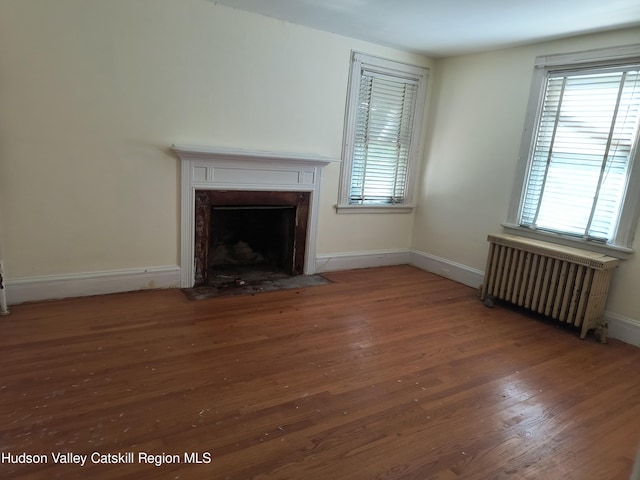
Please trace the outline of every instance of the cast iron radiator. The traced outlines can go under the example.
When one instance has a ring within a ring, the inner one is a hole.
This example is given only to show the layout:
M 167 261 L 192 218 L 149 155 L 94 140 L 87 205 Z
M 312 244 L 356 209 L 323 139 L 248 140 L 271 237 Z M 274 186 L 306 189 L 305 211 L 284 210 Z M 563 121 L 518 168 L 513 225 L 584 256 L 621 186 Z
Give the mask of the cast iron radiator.
M 496 234 L 487 236 L 490 243 L 483 284 L 481 288 L 480 297 L 486 304 L 494 298 L 505 301 L 562 322 L 581 327 L 580 337 L 584 339 L 589 329 L 596 329 L 601 341 L 606 341 L 606 328 L 603 318 L 604 309 L 613 270 L 619 263 L 619 259 L 592 252 L 509 235 Z

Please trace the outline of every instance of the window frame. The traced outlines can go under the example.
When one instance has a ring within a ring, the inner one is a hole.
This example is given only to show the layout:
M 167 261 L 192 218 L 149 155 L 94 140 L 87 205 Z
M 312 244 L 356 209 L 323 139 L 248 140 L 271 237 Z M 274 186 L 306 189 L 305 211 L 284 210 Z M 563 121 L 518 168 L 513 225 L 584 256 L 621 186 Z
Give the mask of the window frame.
M 422 127 L 425 113 L 427 84 L 429 72 L 428 68 L 390 60 L 358 52 L 352 51 L 350 72 L 348 86 L 342 154 L 342 161 L 338 199 L 336 209 L 337 213 L 407 213 L 412 212 L 414 208 L 415 179 L 418 166 L 422 135 Z M 407 169 L 407 176 L 403 203 L 391 204 L 351 204 L 350 200 L 357 113 L 361 74 L 363 70 L 406 79 L 416 82 L 418 86 L 416 96 Z
M 577 71 L 594 67 L 608 67 L 640 61 L 640 44 L 600 49 L 574 53 L 540 56 L 536 58 L 522 138 L 512 194 L 506 221 L 502 226 L 514 234 L 575 247 L 623 258 L 634 252 L 633 243 L 640 213 L 640 139 L 629 157 L 628 177 L 616 232 L 608 243 L 580 238 L 571 235 L 538 230 L 525 226 L 518 225 L 525 194 L 531 155 L 535 146 L 537 124 L 544 100 L 545 85 L 550 72 L 564 71 L 573 69 Z

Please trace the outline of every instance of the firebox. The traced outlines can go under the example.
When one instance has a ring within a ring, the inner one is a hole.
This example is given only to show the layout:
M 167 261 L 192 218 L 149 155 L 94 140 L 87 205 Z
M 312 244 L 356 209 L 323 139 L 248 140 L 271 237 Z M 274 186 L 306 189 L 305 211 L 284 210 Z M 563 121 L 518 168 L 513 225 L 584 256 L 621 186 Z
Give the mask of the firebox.
M 280 272 L 290 275 L 303 274 L 310 196 L 309 192 L 197 190 L 196 196 L 195 241 L 195 286 L 214 284 L 220 278 L 228 278 L 238 275 L 256 275 Z
M 249 266 L 263 266 L 276 270 L 280 270 L 293 275 L 293 253 L 296 206 L 231 205 L 229 206 L 212 206 L 209 246 L 208 269 L 227 268 L 240 265 Z

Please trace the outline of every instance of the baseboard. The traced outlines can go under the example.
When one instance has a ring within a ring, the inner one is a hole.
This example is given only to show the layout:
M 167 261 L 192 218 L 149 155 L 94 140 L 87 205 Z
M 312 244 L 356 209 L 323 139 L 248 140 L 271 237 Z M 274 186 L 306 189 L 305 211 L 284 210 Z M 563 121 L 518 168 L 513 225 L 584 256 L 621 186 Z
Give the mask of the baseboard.
M 180 268 L 176 266 L 165 266 L 73 274 L 7 279 L 5 281 L 7 301 L 11 305 L 32 301 L 37 301 L 139 290 L 163 288 L 175 288 L 180 286 Z M 478 287 L 482 284 L 484 272 L 440 257 L 413 250 L 384 250 L 380 251 L 357 252 L 319 255 L 316 258 L 316 272 L 323 272 L 394 265 L 409 264 L 474 288 Z M 640 347 L 640 321 L 606 311 L 605 317 L 609 324 L 609 336 L 633 345 Z
M 413 250 L 410 253 L 410 264 L 424 270 L 452 280 L 477 289 L 482 283 L 484 278 L 484 272 L 449 260 L 419 251 Z
M 333 271 L 377 267 L 384 266 L 408 264 L 410 254 L 409 250 L 401 249 L 396 250 L 387 250 L 326 254 L 320 254 L 316 256 L 316 266 L 315 271 L 319 273 Z
M 635 346 L 640 347 L 640 321 L 619 315 L 609 311 L 605 311 L 604 317 L 608 323 L 608 336 L 612 337 Z
M 460 283 L 476 288 L 481 285 L 484 277 L 484 272 L 455 262 L 419 251 L 399 249 L 400 250 L 387 250 L 330 254 L 317 255 L 315 272 L 319 273 L 331 271 L 365 268 L 394 265 L 409 264 Z
M 30 301 L 39 301 L 63 298 L 105 294 L 137 290 L 180 287 L 180 268 L 176 266 L 163 266 L 161 267 L 152 267 L 72 274 L 6 279 L 7 300 L 9 304 L 18 304 Z
M 397 249 L 399 250 L 387 250 L 328 254 L 317 255 L 315 272 L 319 273 L 333 271 L 394 265 L 409 264 L 460 283 L 476 288 L 481 285 L 484 277 L 484 272 L 446 259 L 415 250 Z
M 484 276 L 484 272 L 455 262 L 419 251 L 411 250 L 409 264 L 471 287 L 477 288 L 482 284 Z M 608 334 L 611 338 L 615 338 L 629 344 L 640 347 L 640 321 L 619 315 L 607 310 L 604 315 L 608 323 Z

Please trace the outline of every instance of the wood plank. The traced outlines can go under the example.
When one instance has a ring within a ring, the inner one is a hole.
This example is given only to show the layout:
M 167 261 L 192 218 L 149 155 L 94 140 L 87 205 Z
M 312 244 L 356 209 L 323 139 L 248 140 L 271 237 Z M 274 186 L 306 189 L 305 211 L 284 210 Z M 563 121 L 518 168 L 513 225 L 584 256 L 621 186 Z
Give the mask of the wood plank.
M 408 266 L 326 273 L 334 283 L 324 286 L 247 296 L 189 302 L 179 290 L 147 291 L 13 306 L 11 315 L 2 319 L 0 397 L 0 453 L 46 455 L 48 464 L 0 463 L 0 477 L 15 479 L 83 478 L 104 479 L 174 478 L 265 479 L 463 479 L 508 478 L 627 479 L 640 441 L 640 350 L 614 340 L 603 346 L 593 338 L 577 339 L 575 329 L 500 305 L 492 309 L 483 306 L 474 289 Z M 52 454 L 68 452 L 84 455 L 134 452 L 134 463 L 69 465 L 53 464 Z M 138 461 L 139 452 L 179 456 L 181 462 L 157 466 Z M 211 463 L 185 464 L 184 453 L 211 453 Z

